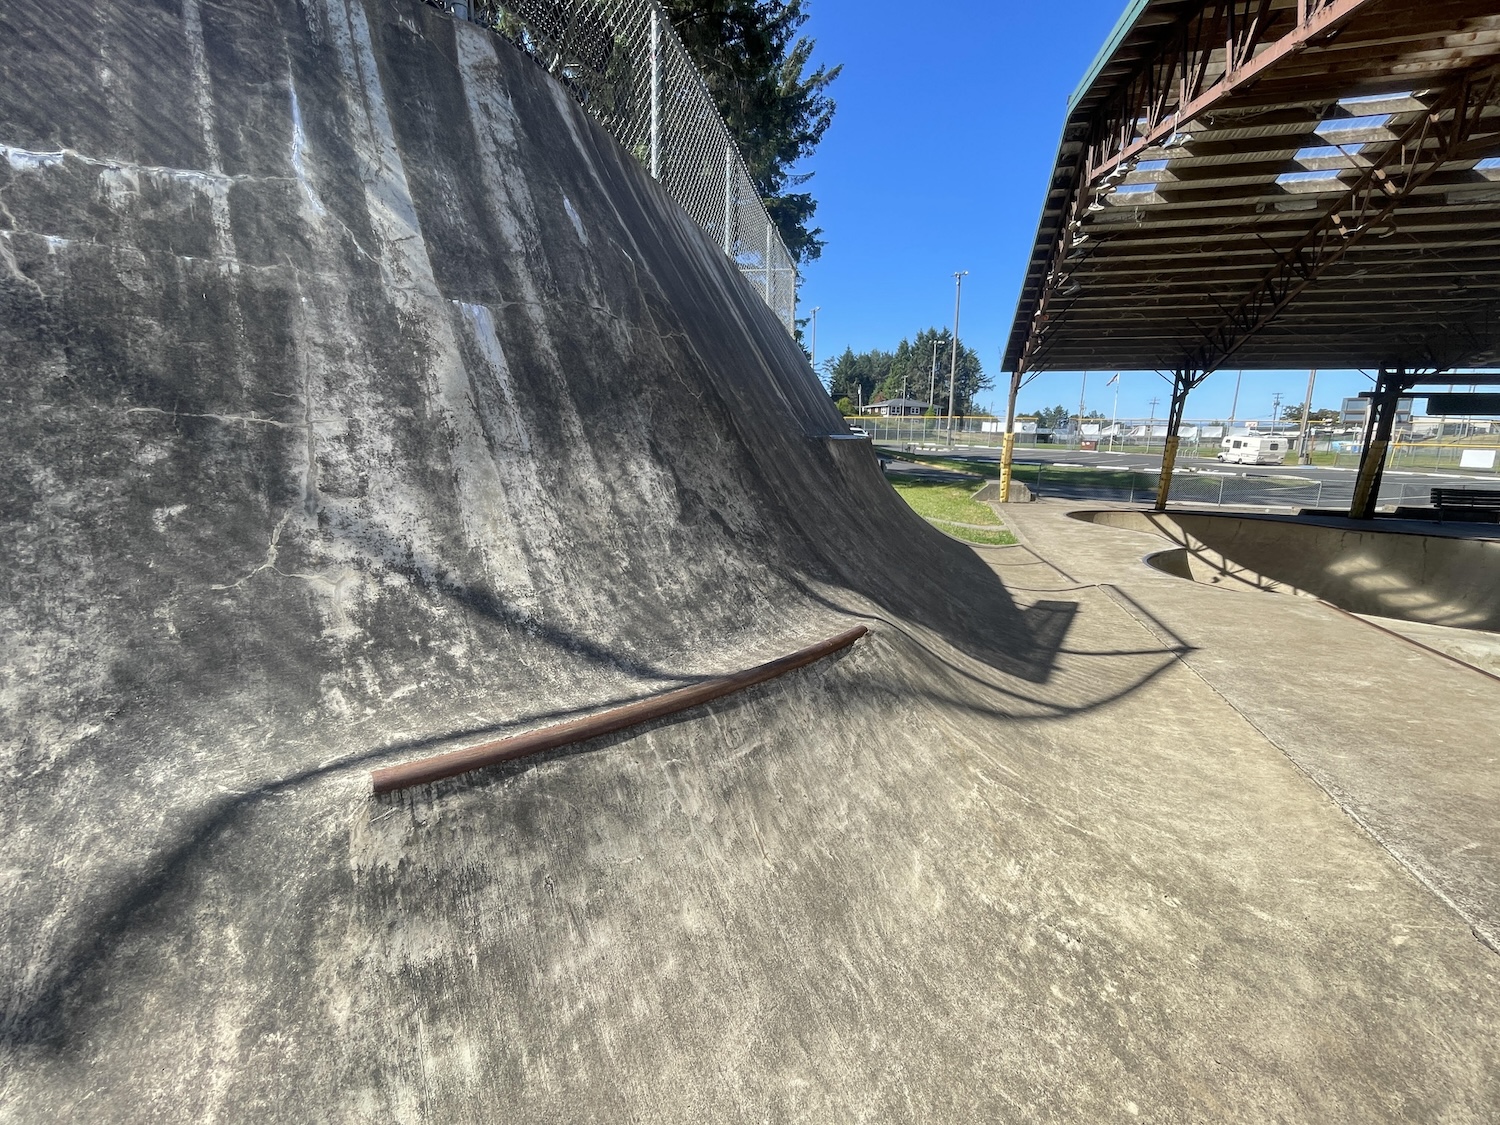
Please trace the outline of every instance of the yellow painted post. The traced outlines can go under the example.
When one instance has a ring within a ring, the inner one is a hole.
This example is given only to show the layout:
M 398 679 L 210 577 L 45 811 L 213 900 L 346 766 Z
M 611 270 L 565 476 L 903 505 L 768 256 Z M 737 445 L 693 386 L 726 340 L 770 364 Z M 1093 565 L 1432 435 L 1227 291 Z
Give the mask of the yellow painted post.
M 1371 494 L 1385 458 L 1388 445 L 1387 441 L 1376 439 L 1371 441 L 1362 460 L 1351 505 L 1350 514 L 1356 518 L 1367 518 L 1373 513 L 1374 505 Z
M 1175 433 L 1165 438 L 1162 460 L 1162 466 L 1155 506 L 1155 511 L 1165 511 L 1170 489 L 1175 460 L 1180 439 Z
M 1008 431 L 1003 438 L 1000 478 L 999 497 L 1001 503 L 1009 503 L 1014 443 L 1014 433 Z

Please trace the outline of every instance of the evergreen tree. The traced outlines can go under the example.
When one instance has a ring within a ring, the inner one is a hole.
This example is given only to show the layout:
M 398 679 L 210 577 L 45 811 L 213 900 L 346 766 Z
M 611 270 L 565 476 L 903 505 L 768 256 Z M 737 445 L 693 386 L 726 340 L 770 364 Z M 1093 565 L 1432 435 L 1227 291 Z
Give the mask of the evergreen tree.
M 809 72 L 815 41 L 796 33 L 807 19 L 804 0 L 662 0 L 677 33 L 698 66 L 729 129 L 738 142 L 752 180 L 791 255 L 800 264 L 817 259 L 824 245 L 821 229 L 810 226 L 817 205 L 810 192 L 790 190 L 805 185 L 812 173 L 793 174 L 797 162 L 812 154 L 830 124 L 836 105 L 826 92 L 842 68 L 821 66 Z
M 847 348 L 832 364 L 829 371 L 829 391 L 834 400 L 846 397 L 857 404 L 861 403 L 868 405 L 876 396 L 876 390 L 887 379 L 893 355 L 877 350 L 856 355 L 851 348 Z
M 926 402 L 931 392 L 933 411 L 940 416 L 948 414 L 950 374 L 953 366 L 952 335 L 945 329 L 929 328 L 901 341 L 893 353 L 877 350 L 856 355 L 849 347 L 831 364 L 829 382 L 830 394 L 836 399 L 846 396 L 858 402 L 857 394 L 862 394 L 864 403 L 906 397 Z M 976 393 L 993 387 L 992 379 L 983 371 L 978 354 L 960 341 L 957 363 L 957 377 L 954 410 L 959 415 L 971 414 Z M 934 343 L 936 354 L 936 369 L 934 374 Z

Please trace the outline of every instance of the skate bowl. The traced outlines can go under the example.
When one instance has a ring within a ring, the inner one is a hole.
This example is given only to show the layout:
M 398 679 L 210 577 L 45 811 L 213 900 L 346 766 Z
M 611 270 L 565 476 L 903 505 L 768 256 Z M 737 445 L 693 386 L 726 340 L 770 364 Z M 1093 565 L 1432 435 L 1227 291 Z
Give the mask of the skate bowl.
M 1488 631 L 1500 630 L 1500 539 L 1387 530 L 1346 520 L 1317 522 L 1306 518 L 1180 511 L 1096 510 L 1072 513 L 1081 521 L 1158 535 L 1178 545 L 1149 555 L 1146 561 L 1167 574 L 1227 589 L 1289 593 L 1319 598 L 1348 611 L 1415 622 Z

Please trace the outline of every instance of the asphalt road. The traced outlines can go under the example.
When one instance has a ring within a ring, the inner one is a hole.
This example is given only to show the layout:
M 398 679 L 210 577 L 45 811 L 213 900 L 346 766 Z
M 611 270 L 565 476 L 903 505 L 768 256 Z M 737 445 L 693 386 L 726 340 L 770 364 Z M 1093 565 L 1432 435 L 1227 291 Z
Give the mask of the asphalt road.
M 1160 454 L 1083 451 L 1065 448 L 1028 448 L 1015 453 L 1016 464 L 1063 465 L 1084 466 L 1143 472 L 1160 472 Z M 1286 478 L 1292 476 L 1316 482 L 1352 482 L 1356 466 L 1288 466 L 1223 464 L 1211 457 L 1201 458 L 1178 456 L 1177 469 L 1195 469 L 1206 472 L 1226 472 L 1237 476 Z M 1500 487 L 1500 476 L 1489 474 L 1442 473 L 1424 470 L 1413 471 L 1387 468 L 1383 477 L 1389 482 L 1403 480 L 1432 487 L 1469 487 L 1490 483 Z M 957 454 L 977 460 L 999 461 L 1000 449 L 988 447 L 967 447 L 960 445 L 954 450 Z M 882 442 L 877 444 L 895 449 L 901 449 L 906 443 Z

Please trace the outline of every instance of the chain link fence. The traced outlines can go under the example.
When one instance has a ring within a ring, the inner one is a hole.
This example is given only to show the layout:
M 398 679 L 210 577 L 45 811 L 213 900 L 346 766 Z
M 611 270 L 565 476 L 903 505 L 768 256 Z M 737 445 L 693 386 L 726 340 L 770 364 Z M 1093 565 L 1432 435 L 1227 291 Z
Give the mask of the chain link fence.
M 697 68 L 656 0 L 477 0 L 467 3 L 449 1 L 441 5 L 458 16 L 493 27 L 526 51 L 569 88 L 590 115 L 638 159 L 716 245 L 731 258 L 791 334 L 796 330 L 796 267 L 750 178 L 746 165 Z
M 1325 481 L 1217 472 L 1177 472 L 1173 476 L 1170 500 L 1175 505 L 1259 508 L 1322 509 L 1347 512 L 1352 503 L 1355 483 L 1351 475 L 1349 480 Z M 1013 479 L 1025 483 L 1034 496 L 1078 500 L 1119 501 L 1134 504 L 1155 504 L 1159 482 L 1158 473 L 1029 464 L 1016 464 L 1013 469 Z M 1378 503 L 1381 508 L 1429 507 L 1433 482 L 1396 482 L 1388 479 L 1382 482 Z
M 907 452 L 998 449 L 1004 444 L 1004 423 L 989 415 L 975 416 L 894 415 L 890 416 L 855 415 L 847 418 L 848 423 L 862 428 L 875 442 L 897 446 Z M 1393 443 L 1386 463 L 1389 470 L 1449 471 L 1459 475 L 1493 479 L 1500 475 L 1500 438 L 1487 434 L 1459 441 L 1409 440 Z M 1161 455 L 1167 427 L 1120 423 L 1119 433 L 1095 434 L 1017 432 L 1017 452 L 1057 453 L 1068 449 L 1104 453 Z M 1183 426 L 1178 459 L 1215 459 L 1220 449 L 1224 423 Z M 1324 467 L 1355 468 L 1360 464 L 1359 441 L 1318 436 L 1313 443 L 1313 464 Z M 1286 433 L 1290 447 L 1281 460 L 1293 472 L 1298 464 L 1296 437 Z M 1236 429 L 1234 437 L 1249 432 Z

